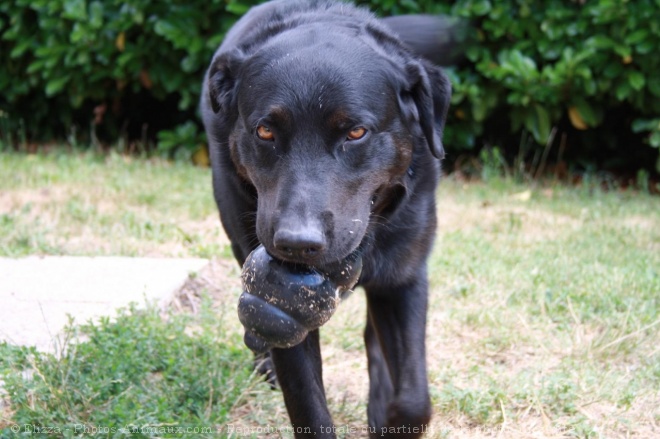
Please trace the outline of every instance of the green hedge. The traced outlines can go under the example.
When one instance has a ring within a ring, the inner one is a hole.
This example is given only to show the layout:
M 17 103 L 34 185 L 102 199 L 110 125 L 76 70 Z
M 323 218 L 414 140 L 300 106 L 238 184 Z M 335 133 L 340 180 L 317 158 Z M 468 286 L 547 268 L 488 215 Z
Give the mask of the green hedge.
M 496 0 L 412 1 L 375 0 L 358 2 L 383 15 L 410 13 L 445 13 L 471 19 L 475 42 L 465 48 L 465 59 L 449 72 L 455 87 L 446 142 L 450 158 L 488 146 L 496 146 L 509 156 L 530 157 L 545 148 L 562 149 L 575 166 L 628 167 L 655 169 L 660 143 L 660 16 L 660 0 Z M 203 140 L 195 112 L 204 68 L 227 30 L 256 0 L 94 0 L 10 0 L 0 3 L 0 128 L 5 143 L 40 142 L 62 139 L 115 143 L 122 139 L 158 139 L 162 150 L 182 146 L 195 150 Z
M 453 75 L 454 89 L 454 144 L 472 147 L 477 140 L 495 145 L 506 139 L 509 153 L 517 153 L 521 131 L 531 133 L 538 151 L 546 144 L 557 149 L 561 148 L 562 138 L 574 163 L 586 166 L 595 165 L 608 168 L 645 167 L 658 170 L 657 155 L 660 144 L 660 36 L 660 0 L 572 0 L 504 0 L 500 1 L 457 1 L 451 9 L 452 14 L 473 18 L 477 24 L 477 42 L 465 52 L 470 64 Z M 552 127 L 557 127 L 556 136 L 552 136 Z
M 165 1 L 152 0 L 10 0 L 0 3 L 0 91 L 0 108 L 3 112 L 4 140 L 47 141 L 81 135 L 88 144 L 96 136 L 110 143 L 124 138 L 152 139 L 156 132 L 194 119 L 203 72 L 227 30 L 249 7 L 249 2 L 210 0 Z

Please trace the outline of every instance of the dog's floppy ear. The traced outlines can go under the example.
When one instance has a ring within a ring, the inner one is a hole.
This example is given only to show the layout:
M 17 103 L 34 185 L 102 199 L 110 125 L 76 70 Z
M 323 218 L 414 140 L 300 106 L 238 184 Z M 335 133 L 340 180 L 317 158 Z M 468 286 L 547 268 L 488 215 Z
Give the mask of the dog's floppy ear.
M 214 113 L 228 113 L 235 102 L 237 84 L 238 72 L 243 60 L 243 55 L 237 50 L 218 55 L 212 62 L 208 75 L 208 88 L 211 107 Z
M 442 136 L 451 97 L 451 85 L 447 77 L 440 68 L 425 61 L 420 62 L 414 61 L 406 64 L 406 72 L 408 79 L 407 89 L 401 97 L 400 105 L 405 114 L 407 113 L 408 117 L 416 120 L 434 156 L 439 159 L 443 158 L 445 153 L 442 142 Z M 410 108 L 410 104 L 414 104 L 414 108 Z M 412 103 L 409 102 L 412 97 Z

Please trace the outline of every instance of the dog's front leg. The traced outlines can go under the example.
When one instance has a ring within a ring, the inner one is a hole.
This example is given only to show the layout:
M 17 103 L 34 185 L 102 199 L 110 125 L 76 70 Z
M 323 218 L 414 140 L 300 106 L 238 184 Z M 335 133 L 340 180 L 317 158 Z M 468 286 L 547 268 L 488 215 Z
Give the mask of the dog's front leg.
M 271 350 L 271 358 L 275 366 L 277 378 L 283 393 L 284 399 L 296 438 L 335 438 L 332 420 L 328 410 L 322 376 L 322 361 L 319 340 L 319 329 L 310 332 L 303 342 L 292 348 L 284 349 L 275 348 Z
M 369 363 L 370 385 L 368 414 L 371 437 L 397 437 L 416 438 L 427 432 L 431 414 L 431 407 L 426 369 L 425 352 L 425 335 L 428 289 L 425 271 L 409 284 L 397 287 L 367 288 L 368 308 L 368 320 L 365 336 Z

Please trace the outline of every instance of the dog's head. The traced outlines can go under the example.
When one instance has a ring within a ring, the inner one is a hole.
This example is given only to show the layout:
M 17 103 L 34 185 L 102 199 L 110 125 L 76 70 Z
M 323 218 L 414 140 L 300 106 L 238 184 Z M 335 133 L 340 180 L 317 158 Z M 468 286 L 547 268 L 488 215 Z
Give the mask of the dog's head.
M 375 217 L 387 216 L 406 194 L 412 160 L 431 162 L 444 156 L 441 137 L 450 96 L 450 83 L 438 68 L 415 58 L 381 28 L 372 26 L 348 32 L 343 28 L 337 31 L 308 26 L 276 35 L 256 50 L 240 48 L 218 55 L 213 61 L 208 78 L 209 100 L 216 117 L 229 127 L 229 146 L 233 162 L 240 176 L 257 191 L 257 237 L 269 252 L 280 259 L 320 266 L 341 260 L 358 248 Z

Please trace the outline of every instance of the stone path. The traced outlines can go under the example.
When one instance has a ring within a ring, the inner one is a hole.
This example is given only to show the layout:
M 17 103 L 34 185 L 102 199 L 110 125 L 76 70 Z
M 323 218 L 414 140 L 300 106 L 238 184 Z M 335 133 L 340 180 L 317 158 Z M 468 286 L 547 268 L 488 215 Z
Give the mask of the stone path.
M 42 257 L 33 256 L 19 259 L 0 258 L 0 340 L 18 345 L 35 346 L 40 350 L 53 352 L 57 350 L 56 338 L 68 322 L 70 316 L 79 324 L 104 315 L 113 316 L 118 308 L 125 307 L 134 301 L 141 307 L 148 302 L 163 306 L 169 302 L 191 273 L 196 272 L 208 264 L 206 259 L 177 259 L 110 257 L 84 257 L 54 256 Z

